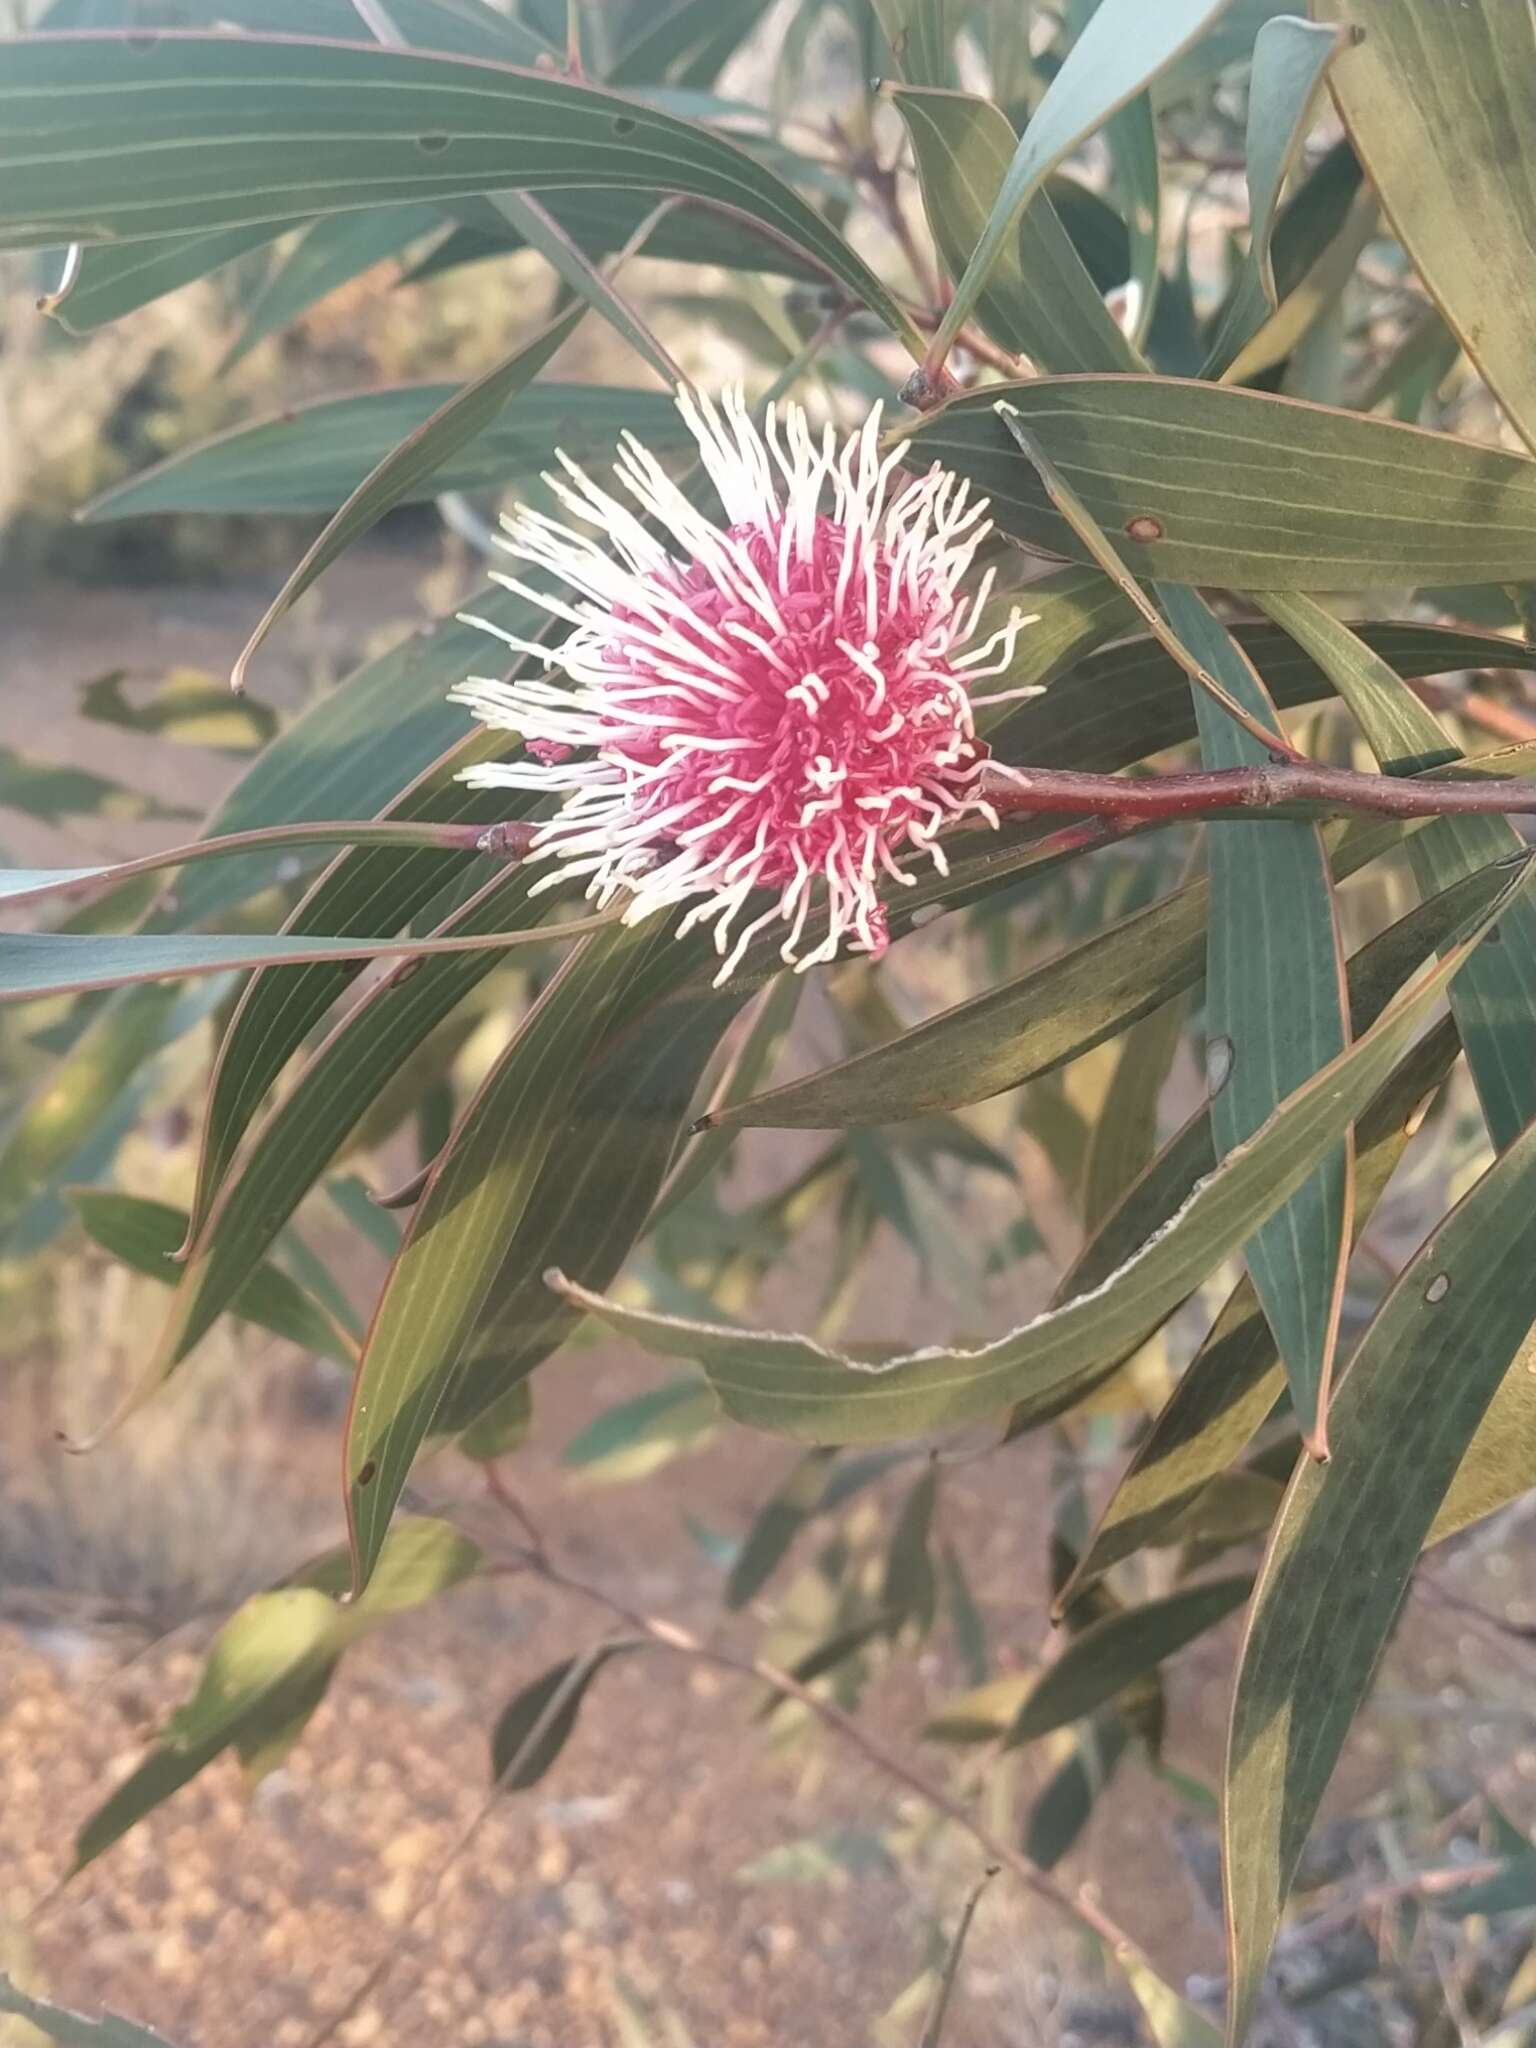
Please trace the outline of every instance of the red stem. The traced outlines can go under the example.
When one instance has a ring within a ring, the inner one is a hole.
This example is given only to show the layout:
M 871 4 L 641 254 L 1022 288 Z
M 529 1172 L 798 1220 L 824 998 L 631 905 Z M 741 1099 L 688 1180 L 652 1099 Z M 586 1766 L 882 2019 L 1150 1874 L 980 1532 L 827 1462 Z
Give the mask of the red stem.
M 1405 777 L 1352 771 L 1309 762 L 1285 762 L 1235 769 L 1159 775 L 1137 779 L 1056 769 L 1012 769 L 993 764 L 982 789 L 987 801 L 1001 814 L 1089 815 L 1117 820 L 1169 821 L 1246 810 L 1268 810 L 1298 804 L 1336 811 L 1400 817 L 1426 817 L 1460 813 L 1536 814 L 1536 782 L 1518 778 Z

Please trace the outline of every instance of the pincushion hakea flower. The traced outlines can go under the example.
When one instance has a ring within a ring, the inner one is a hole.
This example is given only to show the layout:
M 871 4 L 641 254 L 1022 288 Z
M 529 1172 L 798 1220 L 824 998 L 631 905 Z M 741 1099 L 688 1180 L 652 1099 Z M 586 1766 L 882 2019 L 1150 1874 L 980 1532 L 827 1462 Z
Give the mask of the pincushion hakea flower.
M 993 573 L 967 598 L 960 587 L 991 525 L 964 483 L 939 470 L 898 481 L 906 443 L 880 459 L 878 406 L 840 449 L 833 428 L 815 437 L 800 406 L 768 407 L 761 433 L 736 390 L 720 403 L 686 394 L 677 400 L 731 524 L 723 531 L 698 512 L 635 437 L 625 434 L 614 471 L 638 507 L 671 534 L 675 554 L 562 454 L 563 478 L 547 478 L 572 514 L 600 530 L 612 551 L 548 516 L 522 507 L 508 522 L 507 547 L 571 587 L 571 600 L 496 577 L 573 628 L 561 647 L 542 648 L 474 618 L 516 651 L 563 673 L 467 680 L 451 693 L 485 723 L 523 735 L 525 758 L 465 770 L 473 784 L 569 792 L 561 810 L 535 837 L 533 855 L 555 855 L 601 905 L 628 891 L 627 923 L 695 898 L 678 931 L 712 918 L 725 982 L 755 935 L 777 919 L 788 926 L 781 957 L 801 971 L 849 948 L 878 956 L 889 942 L 879 882 L 914 883 L 899 856 L 918 851 L 948 871 L 938 834 L 962 815 L 998 824 L 978 785 L 987 750 L 974 736 L 973 707 L 1033 690 L 972 698 L 969 685 L 1004 671 L 1026 619 L 1014 611 L 1000 631 L 972 646 Z M 774 897 L 740 924 L 758 891 Z

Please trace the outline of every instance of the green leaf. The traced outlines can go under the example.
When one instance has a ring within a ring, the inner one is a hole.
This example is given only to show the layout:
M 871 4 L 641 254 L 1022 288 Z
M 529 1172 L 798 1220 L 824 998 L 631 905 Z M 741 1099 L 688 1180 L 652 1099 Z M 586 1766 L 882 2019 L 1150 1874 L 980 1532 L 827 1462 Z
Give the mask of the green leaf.
M 1226 370 L 1280 300 L 1270 244 L 1282 190 L 1311 125 L 1318 88 L 1341 44 L 1340 32 L 1283 14 L 1264 23 L 1256 37 L 1249 97 L 1246 157 L 1250 219 L 1250 246 L 1201 374 L 1214 378 Z
M 615 1655 L 636 1645 L 627 1640 L 603 1643 L 580 1656 L 562 1661 L 515 1695 L 499 1716 L 492 1736 L 491 1755 L 492 1776 L 498 1790 L 513 1792 L 529 1789 L 549 1771 L 572 1734 L 585 1696 L 597 1675 Z
M 808 1519 L 821 1507 L 829 1467 L 837 1452 L 817 1447 L 805 1453 L 757 1513 L 740 1548 L 726 1584 L 725 1601 L 729 1609 L 736 1612 L 748 1605 L 768 1582 Z
M 1128 1028 L 1095 1126 L 1084 1171 L 1082 1203 L 1084 1226 L 1091 1232 L 1114 1207 L 1151 1162 L 1157 1147 L 1159 1101 L 1181 1044 L 1186 1005 L 1175 996 Z
M 313 1704 L 315 1683 L 338 1655 L 335 1603 L 316 1589 L 292 1587 L 258 1595 L 244 1604 L 216 1635 L 195 1694 L 168 1722 L 158 1746 L 89 1817 L 76 1837 L 73 1872 L 79 1871 L 234 1742 L 255 1743 L 274 1730 L 289 1726 L 301 1702 Z
M 923 1735 L 928 1739 L 963 1745 L 987 1743 L 999 1739 L 1011 1725 L 1035 1681 L 1031 1674 L 1014 1672 L 982 1683 L 953 1699 L 923 1727 Z
M 1501 1869 L 1493 1876 L 1478 1884 L 1455 1884 L 1445 1889 L 1426 1888 L 1426 1897 L 1433 1911 L 1443 1917 L 1464 1919 L 1473 1916 L 1488 1916 L 1509 1912 L 1525 1912 L 1536 1906 L 1536 1853 L 1528 1851 L 1506 1858 Z
M 357 1378 L 345 1454 L 346 1493 L 359 1588 L 367 1582 L 416 1450 L 434 1428 L 463 1370 L 465 1356 L 560 1122 L 571 1113 L 572 1089 L 615 1012 L 622 1007 L 627 983 L 655 946 L 676 943 L 655 921 L 638 931 L 612 925 L 572 952 L 542 993 L 463 1115 L 421 1196 L 381 1297 Z
M 1116 191 L 1129 235 L 1129 259 L 1125 282 L 1134 294 L 1135 317 L 1130 330 L 1137 350 L 1143 346 L 1155 318 L 1161 285 L 1160 258 L 1162 209 L 1161 168 L 1151 96 L 1143 92 L 1125 104 L 1105 124 L 1104 141 L 1110 157 Z
M 70 1172 L 71 1164 L 161 1047 L 192 1028 L 211 1005 L 212 989 L 208 1001 L 189 1000 L 176 988 L 147 988 L 134 991 L 94 1014 L 39 1090 L 8 1119 L 0 1149 L 0 1235 L 12 1231 L 41 1192 L 51 1189 Z M 3 953 L 17 942 L 17 935 L 7 934 Z
M 311 1187 L 321 1178 L 390 1076 L 496 962 L 492 954 L 476 952 L 435 958 L 379 984 L 331 1030 L 248 1147 L 237 1171 L 202 1197 L 202 1220 L 143 1384 L 153 1386 L 166 1376 L 232 1302 Z M 528 921 L 534 938 L 542 901 L 528 898 L 532 877 L 515 870 L 488 885 L 460 911 L 453 928 L 465 933 Z M 209 1169 L 217 1157 L 228 1162 L 254 1102 L 240 1083 L 240 1068 L 227 1057 L 218 1070 L 221 1086 L 210 1111 Z M 253 1000 L 253 1023 L 281 1033 L 280 1047 L 306 1015 Z M 258 1079 L 262 1067 L 253 1061 L 249 1072 Z
M 1023 1839 L 1024 1853 L 1039 1869 L 1051 1870 L 1072 1848 L 1090 1819 L 1094 1805 L 1111 1779 L 1129 1743 L 1129 1729 L 1120 1713 L 1108 1706 L 1092 1714 L 1079 1730 L 1073 1752 L 1045 1784 L 1030 1810 Z
M 748 1097 L 776 1060 L 797 1011 L 805 985 L 803 976 L 785 975 L 770 983 L 745 1033 L 716 1082 L 712 1098 L 712 1113 Z M 663 1187 L 648 1223 L 653 1230 L 708 1179 L 733 1143 L 732 1132 L 711 1128 L 697 1131 Z
M 312 1030 L 357 978 L 357 963 L 339 962 L 256 974 L 247 984 L 221 1041 L 208 1093 L 190 1223 L 195 1241 L 232 1160 L 264 1096 Z M 451 881 L 471 882 L 480 871 L 469 856 L 426 849 L 403 855 L 393 849 L 354 848 L 334 862 L 306 893 L 285 926 L 289 935 L 342 930 L 382 936 L 407 928 Z M 533 807 L 526 798 L 504 790 L 475 790 L 457 778 L 457 769 L 479 751 L 472 740 L 409 787 L 385 815 L 393 819 L 492 824 L 499 818 L 526 817 Z M 494 929 L 506 918 L 532 921 L 524 888 L 513 882 L 496 892 L 489 919 L 483 905 L 457 907 L 443 930 Z M 468 955 L 426 969 L 428 987 L 465 990 L 495 965 L 493 957 Z M 401 1062 L 410 1048 L 398 1038 L 391 1055 Z M 498 880 L 495 862 L 485 862 L 490 882 Z M 412 1005 L 419 1004 L 426 990 L 418 989 Z
M 1202 881 L 1147 906 L 1001 985 L 838 1063 L 711 1115 L 711 1123 L 721 1128 L 778 1127 L 830 1129 L 883 1124 L 980 1102 L 1079 1057 L 1198 981 L 1204 960 L 1209 888 Z
M 1187 2002 L 1152 1969 L 1143 1952 L 1124 1941 L 1113 1950 L 1116 1963 L 1124 1973 L 1142 2011 L 1156 2048 L 1221 2048 L 1221 2031 Z
M 628 86 L 645 84 L 702 58 L 716 71 L 736 44 L 745 39 L 766 9 L 767 0 L 665 0 L 660 4 L 651 3 L 633 10 L 624 25 L 627 35 L 608 73 L 610 84 Z
M 673 389 L 680 383 L 677 367 L 649 329 L 614 286 L 536 198 L 523 193 L 505 192 L 491 195 L 490 201 L 525 242 L 549 263 L 566 289 L 599 313 L 625 342 Z M 637 242 L 648 239 L 648 229 L 656 216 L 648 215 L 637 233 Z M 660 203 L 670 209 L 671 200 Z
M 934 346 L 940 357 L 960 331 L 1008 242 L 1018 219 L 1058 163 L 1192 44 L 1226 5 L 1228 0 L 1168 0 L 1150 13 L 1142 0 L 1103 0 L 1053 79 L 1011 161 L 982 234 L 960 280 Z
M 184 818 L 191 814 L 183 808 L 163 804 L 122 784 L 81 769 L 25 755 L 0 744 L 0 806 L 52 824 L 63 817 L 95 816 L 113 820 Z
M 694 1358 L 705 1367 L 728 1415 L 751 1426 L 814 1442 L 868 1444 L 906 1438 L 980 1419 L 1027 1400 L 1037 1415 L 1052 1413 L 1103 1376 L 1299 1185 L 1375 1094 L 1486 927 L 1527 883 L 1522 874 L 1499 896 L 1472 936 L 1397 1001 L 1336 1060 L 1286 1101 L 1266 1127 L 1199 1184 L 1169 1224 L 1096 1288 L 978 1350 L 930 1349 L 877 1361 L 837 1352 L 808 1338 L 698 1323 L 624 1307 L 553 1272 L 549 1282 L 563 1298 L 662 1355 Z
M 1520 582 L 1536 573 L 1536 464 L 1526 457 L 1388 421 L 1249 390 L 1170 378 L 1080 376 L 992 386 L 954 400 L 903 430 L 919 456 L 965 475 L 990 500 L 992 517 L 1013 538 L 1077 561 L 1088 555 L 994 409 L 1003 398 L 1117 546 L 1132 574 L 1175 582 L 1262 591 Z
M 1218 1624 L 1246 1600 L 1253 1580 L 1245 1573 L 1184 1588 L 1161 1599 L 1105 1616 L 1075 1635 L 1023 1700 L 1005 1738 L 1006 1747 L 1020 1746 L 1096 1711 L 1183 1647 Z
M 904 77 L 918 88 L 946 88 L 955 84 L 953 44 L 962 19 L 962 0 L 874 0 L 874 11 Z
M 727 139 L 630 99 L 553 75 L 366 46 L 166 32 L 145 36 L 18 37 L 5 45 L 0 109 L 0 247 L 151 238 L 398 202 L 446 199 L 511 188 L 534 190 L 624 185 L 685 194 L 742 212 L 811 255 L 898 334 L 911 333 L 904 316 L 876 275 L 791 188 Z M 91 150 L 62 163 L 51 141 L 61 112 L 75 119 L 88 104 L 98 111 Z M 303 151 L 293 146 L 296 94 L 302 98 Z M 120 170 L 128 151 L 135 166 L 131 181 Z
M 399 386 L 300 406 L 183 449 L 91 501 L 80 515 L 87 523 L 167 512 L 332 512 L 407 438 L 422 429 L 463 387 L 435 383 Z M 550 463 L 557 446 L 579 463 L 608 457 L 626 427 L 661 456 L 693 444 L 669 393 L 549 382 L 525 388 L 516 407 L 495 416 L 472 440 L 432 471 L 410 479 L 397 503 L 418 502 L 448 491 L 526 487 Z
M 306 935 L 140 934 L 9 934 L 0 967 L 0 1001 L 176 979 L 187 976 L 302 962 L 424 957 L 447 951 L 492 950 L 590 934 L 611 920 L 606 914 L 536 930 L 378 942 Z
M 0 2012 L 36 2026 L 59 2048 L 170 2048 L 170 2044 L 161 2036 L 107 2011 L 96 2021 L 20 1991 L 7 1975 L 0 1971 Z
M 141 702 L 132 701 L 123 689 L 127 672 L 119 670 L 97 677 L 82 689 L 78 706 L 83 716 L 98 722 L 183 744 L 234 752 L 250 752 L 275 738 L 279 728 L 278 716 L 269 705 L 233 699 L 226 685 L 195 669 L 175 669 Z
M 977 320 L 986 333 L 1002 347 L 1027 354 L 1044 369 L 1123 371 L 1142 368 L 1140 357 L 1112 317 L 1045 192 L 1035 198 L 1002 249 L 976 304 Z M 1016 146 L 1016 136 L 1003 110 L 970 94 L 896 86 L 887 92 L 907 128 L 917 166 L 925 211 L 945 268 L 953 279 L 964 272 Z
M 348 1583 L 347 1553 L 333 1551 L 315 1560 L 284 1587 L 257 1595 L 242 1605 L 217 1633 L 192 1698 L 170 1718 L 146 1760 L 90 1816 L 76 1837 L 76 1873 L 232 1745 L 251 1771 L 270 1766 L 290 1747 L 319 1703 L 344 1649 L 374 1626 L 458 1583 L 479 1567 L 479 1548 L 445 1522 L 414 1516 L 395 1526 L 369 1592 L 348 1608 L 339 1607 L 334 1596 Z
M 1051 1071 L 1114 1036 L 1198 981 L 1204 962 L 1211 887 L 1204 878 L 1153 902 L 1020 975 L 826 1069 L 711 1113 L 710 1123 L 724 1129 L 743 1127 L 835 1128 L 892 1122 L 973 1104 Z M 1396 843 L 1395 835 L 1376 831 L 1342 841 L 1335 860 L 1340 880 Z
M 1140 637 L 1080 658 L 1041 697 L 1010 708 L 986 734 L 999 758 L 1015 764 L 1110 771 L 1192 738 L 1196 728 L 1186 673 L 1157 642 Z M 1533 656 L 1514 642 L 1447 629 L 1388 623 L 1365 623 L 1359 635 L 1405 678 L 1464 668 L 1529 664 Z M 1333 695 L 1330 679 L 1288 636 L 1271 627 L 1240 625 L 1233 630 L 1239 646 L 1263 675 L 1279 708 L 1286 709 Z M 1020 637 L 1021 651 L 1034 639 L 1034 627 Z
M 1451 1002 L 1494 1146 L 1507 1145 L 1536 1115 L 1536 906 L 1522 897 L 1499 928 L 1499 943 L 1475 956 L 1464 979 L 1452 987 Z M 1330 675 L 1384 769 L 1397 774 L 1460 758 L 1436 719 L 1401 679 L 1350 630 L 1322 607 L 1304 597 L 1268 595 L 1264 607 Z M 1470 872 L 1522 855 L 1526 843 L 1509 819 L 1490 815 L 1436 820 L 1409 839 L 1409 859 L 1422 892 L 1442 890 Z
M 283 584 L 241 652 L 230 677 L 233 689 L 242 690 L 250 661 L 271 630 L 323 571 L 392 508 L 438 472 L 443 462 L 480 435 L 511 400 L 536 376 L 574 331 L 588 308 L 580 299 L 539 332 L 477 378 L 460 389 L 375 467 L 333 516 Z
M 757 272 L 815 282 L 825 275 L 818 264 L 743 217 L 691 208 L 673 210 L 659 222 L 646 244 L 652 258 L 692 265 L 716 265 L 735 272 Z M 623 249 L 656 202 L 653 192 L 620 188 L 547 192 L 542 203 L 564 231 L 591 256 L 606 256 Z M 405 284 L 424 282 L 458 266 L 501 257 L 527 246 L 514 228 L 485 201 L 459 201 L 450 209 L 463 223 L 416 260 L 400 281 Z M 757 138 L 738 134 L 736 138 L 745 148 L 757 144 Z M 803 170 L 795 165 L 796 178 L 804 182 Z
M 123 1263 L 170 1286 L 179 1278 L 174 1255 L 187 1238 L 187 1214 L 176 1206 L 103 1188 L 70 1188 L 66 1194 L 90 1237 Z M 232 1312 L 306 1349 L 347 1364 L 356 1359 L 356 1348 L 318 1302 L 277 1266 L 262 1261 L 231 1303 Z
M 589 1481 L 603 1483 L 627 1482 L 648 1477 L 718 1423 L 718 1409 L 706 1382 L 693 1373 L 604 1410 L 570 1440 L 560 1457 L 562 1465 L 581 1471 Z
M 414 1608 L 474 1576 L 484 1560 L 479 1547 L 452 1524 L 430 1516 L 404 1516 L 394 1526 L 374 1577 L 361 1596 L 339 1610 L 337 1627 L 351 1639 L 397 1614 Z M 351 1576 L 350 1554 L 343 1544 L 321 1555 L 295 1575 L 295 1583 L 320 1590 L 339 1602 L 349 1591 Z
M 1331 1464 L 1302 1463 L 1281 1509 L 1258 1582 L 1234 1697 L 1224 1805 L 1232 1970 L 1231 2037 L 1243 2039 L 1301 1849 L 1353 1717 L 1367 1691 L 1407 1590 L 1415 1561 L 1485 1412 L 1536 1316 L 1536 1264 L 1531 1260 L 1529 1217 L 1536 1181 L 1535 1121 L 1499 1157 L 1408 1264 L 1362 1340 L 1334 1398 Z
M 293 223 L 276 221 L 184 236 L 168 236 L 154 242 L 96 246 L 83 250 L 61 288 L 40 298 L 37 309 L 56 318 L 67 333 L 81 337 L 276 240 Z
M 1529 10 L 1514 0 L 1480 0 L 1449 10 L 1435 0 L 1317 0 L 1313 12 L 1345 29 L 1349 41 L 1330 78 L 1335 101 L 1397 234 L 1450 326 L 1527 444 L 1536 445 L 1536 379 L 1520 305 L 1536 223 L 1536 185 L 1528 139 L 1536 119 L 1536 38 Z
M 1327 856 L 1317 825 L 1278 823 L 1272 833 L 1249 823 L 1234 823 L 1208 836 L 1211 907 L 1207 945 L 1206 1028 L 1212 1127 L 1219 1157 L 1247 1140 L 1291 1093 L 1344 1049 L 1349 1035 L 1343 956 Z M 1350 1238 L 1354 1156 L 1348 1135 L 1243 1248 L 1249 1273 L 1277 1341 L 1302 1434 L 1319 1450 L 1326 1443 L 1326 1414 Z M 1262 683 L 1215 615 L 1193 590 L 1158 585 L 1157 596 L 1177 634 L 1248 713 L 1270 729 L 1279 724 L 1275 707 Z M 1203 692 L 1194 693 L 1203 766 L 1215 770 L 1263 764 L 1267 751 Z
M 238 337 L 225 356 L 220 370 L 226 372 L 263 340 L 295 322 L 330 293 L 443 226 L 443 214 L 433 206 L 416 205 L 324 217 L 307 225 L 293 248 L 284 256 L 248 310 Z
M 889 1615 L 893 1634 L 908 1619 L 916 1623 L 920 1633 L 926 1635 L 933 1622 L 937 1593 L 936 1577 L 930 1548 L 938 1491 L 938 1468 L 931 1459 L 902 1504 L 888 1548 L 879 1605 Z
M 1113 1492 L 1066 1592 L 1086 1585 L 1141 1548 L 1173 1540 L 1176 1526 L 1210 1480 L 1226 1470 L 1260 1429 L 1283 1392 L 1284 1378 L 1273 1336 L 1249 1281 L 1244 1279 L 1234 1291 Z M 1404 1060 L 1360 1119 L 1356 1134 L 1356 1234 L 1365 1226 L 1408 1144 L 1427 1099 L 1440 1087 L 1461 1049 L 1453 1021 L 1443 1019 Z
M 322 37 L 357 42 L 368 37 L 352 0 L 53 0 L 42 23 L 48 30 L 184 28 L 190 24 L 214 27 L 226 23 L 253 34 Z M 551 54 L 549 45 L 519 20 L 512 19 L 484 0 L 387 0 L 390 20 L 406 43 L 430 50 L 534 65 Z

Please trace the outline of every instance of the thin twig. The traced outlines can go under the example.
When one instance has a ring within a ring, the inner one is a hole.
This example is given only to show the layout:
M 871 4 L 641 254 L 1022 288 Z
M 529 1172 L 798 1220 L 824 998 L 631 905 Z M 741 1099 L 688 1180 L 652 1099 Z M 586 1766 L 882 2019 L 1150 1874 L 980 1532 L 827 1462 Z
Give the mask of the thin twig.
M 613 1620 L 662 1649 L 766 1686 L 785 1697 L 794 1699 L 887 1776 L 970 1835 L 991 1862 L 1008 1871 L 1025 1888 L 1097 1936 L 1115 1952 L 1132 1945 L 1129 1936 L 1085 1888 L 1074 1893 L 984 1826 L 962 1803 L 919 1773 L 904 1757 L 884 1745 L 850 1715 L 786 1671 L 764 1659 L 717 1648 L 669 1618 L 645 1614 L 598 1587 L 563 1570 L 540 1543 L 493 1570 L 508 1574 L 531 1573 L 547 1584 L 601 1608 Z

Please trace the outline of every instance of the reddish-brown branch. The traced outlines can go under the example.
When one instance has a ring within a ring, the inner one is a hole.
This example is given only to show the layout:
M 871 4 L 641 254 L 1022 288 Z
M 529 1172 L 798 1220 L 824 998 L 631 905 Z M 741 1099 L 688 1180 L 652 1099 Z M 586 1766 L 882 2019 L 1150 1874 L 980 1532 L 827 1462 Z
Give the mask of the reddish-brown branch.
M 1243 768 L 1132 778 L 1044 768 L 1015 769 L 992 764 L 982 791 L 1000 815 L 1089 815 L 1109 820 L 1161 822 L 1298 806 L 1311 810 L 1408 818 L 1460 814 L 1536 814 L 1536 782 L 1520 778 L 1406 777 L 1358 772 L 1310 762 L 1284 762 Z

